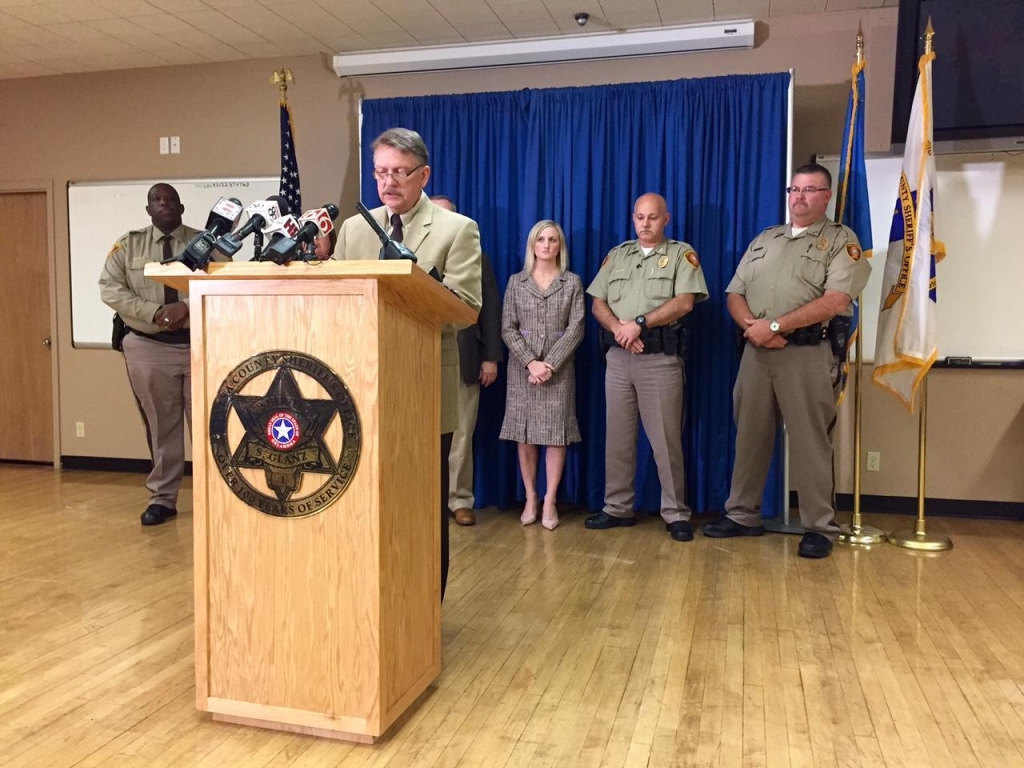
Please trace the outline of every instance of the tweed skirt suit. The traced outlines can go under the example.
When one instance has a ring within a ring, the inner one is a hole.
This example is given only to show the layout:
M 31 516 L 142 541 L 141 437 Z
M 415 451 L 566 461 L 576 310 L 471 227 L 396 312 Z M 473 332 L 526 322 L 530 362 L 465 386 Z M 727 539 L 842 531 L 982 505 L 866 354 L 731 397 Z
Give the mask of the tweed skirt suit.
M 530 274 L 523 270 L 510 278 L 504 299 L 502 319 L 502 337 L 510 352 L 507 374 L 506 410 L 499 438 L 526 444 L 559 446 L 581 441 L 576 414 L 574 354 L 583 337 L 585 312 L 583 288 L 579 276 L 569 271 L 561 273 L 545 290 L 541 290 Z M 529 384 L 527 365 L 534 360 L 545 362 L 554 369 L 550 380 L 540 385 Z

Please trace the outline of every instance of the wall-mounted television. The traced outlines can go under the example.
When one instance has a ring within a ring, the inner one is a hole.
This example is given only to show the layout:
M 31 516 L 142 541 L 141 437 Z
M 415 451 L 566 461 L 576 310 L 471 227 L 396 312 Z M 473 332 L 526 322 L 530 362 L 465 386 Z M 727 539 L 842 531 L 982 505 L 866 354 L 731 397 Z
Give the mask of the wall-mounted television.
M 933 75 L 934 131 L 937 151 L 973 147 L 994 149 L 1024 148 L 1024 67 L 1021 50 L 1024 39 L 1024 0 L 900 0 L 899 9 L 892 134 L 893 144 L 904 144 L 917 77 L 917 63 L 924 50 L 925 30 L 930 16 L 935 31 Z

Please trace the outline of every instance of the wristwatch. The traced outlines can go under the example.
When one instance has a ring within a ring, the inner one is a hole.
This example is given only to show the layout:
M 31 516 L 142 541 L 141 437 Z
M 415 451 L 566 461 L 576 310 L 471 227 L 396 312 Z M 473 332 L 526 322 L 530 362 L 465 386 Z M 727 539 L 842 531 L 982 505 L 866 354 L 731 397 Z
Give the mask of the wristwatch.
M 636 317 L 635 321 L 639 327 L 643 330 L 647 328 L 647 323 L 645 315 L 641 314 Z
M 772 333 L 779 333 L 781 327 L 777 319 L 770 322 L 769 328 Z

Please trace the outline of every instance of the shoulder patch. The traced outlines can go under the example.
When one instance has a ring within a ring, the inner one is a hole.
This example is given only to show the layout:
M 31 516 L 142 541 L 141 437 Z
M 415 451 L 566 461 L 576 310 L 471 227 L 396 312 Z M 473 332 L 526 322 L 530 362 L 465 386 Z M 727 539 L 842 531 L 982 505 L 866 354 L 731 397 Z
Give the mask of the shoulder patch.
M 694 250 L 688 250 L 684 255 L 684 257 L 689 264 L 695 269 L 699 269 L 700 265 L 698 257 Z
M 610 254 L 607 254 L 601 263 L 600 267 L 599 269 L 604 267 L 608 262 L 610 259 Z
M 862 252 L 860 248 L 856 245 L 852 243 L 848 243 L 846 247 L 846 251 L 851 259 L 856 262 L 861 258 Z
M 110 250 L 107 255 L 107 259 L 111 257 L 122 247 L 120 242 L 115 242 Z

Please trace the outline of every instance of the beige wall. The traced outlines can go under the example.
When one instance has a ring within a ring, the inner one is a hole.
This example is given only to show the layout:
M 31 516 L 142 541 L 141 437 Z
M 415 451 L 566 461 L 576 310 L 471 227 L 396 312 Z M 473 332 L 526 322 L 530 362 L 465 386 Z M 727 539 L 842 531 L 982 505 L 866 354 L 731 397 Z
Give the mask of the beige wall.
M 786 17 L 759 26 L 757 47 L 751 51 L 718 52 L 607 62 L 341 80 L 317 57 L 0 81 L 0 135 L 5 140 L 0 160 L 0 189 L 52 184 L 58 370 L 60 454 L 102 457 L 144 457 L 148 454 L 119 354 L 71 348 L 66 187 L 67 181 L 275 175 L 278 171 L 278 127 L 275 90 L 268 84 L 271 71 L 283 63 L 292 69 L 297 81 L 290 92 L 305 202 L 337 201 L 344 212 L 350 211 L 358 195 L 358 98 L 584 85 L 794 69 L 796 74 L 794 157 L 798 163 L 819 152 L 837 152 L 840 140 L 857 22 L 864 23 L 868 63 L 867 143 L 869 151 L 887 150 L 892 96 L 891 76 L 895 53 L 896 9 Z M 1023 391 L 1018 373 L 942 371 L 933 376 L 929 494 L 942 497 L 1024 501 L 1024 473 L 1009 471 L 1024 447 Z M 865 449 L 882 451 L 882 471 L 865 476 L 865 493 L 914 495 L 916 421 L 872 388 L 866 396 Z M 158 155 L 158 136 L 180 135 L 182 155 Z M 76 421 L 85 421 L 87 438 L 75 438 Z M 849 490 L 848 471 L 840 472 L 841 490 Z M 190 222 L 200 224 L 206 212 L 191 212 Z M 139 200 L 140 225 L 147 222 Z M 848 423 L 840 439 L 848 442 Z

